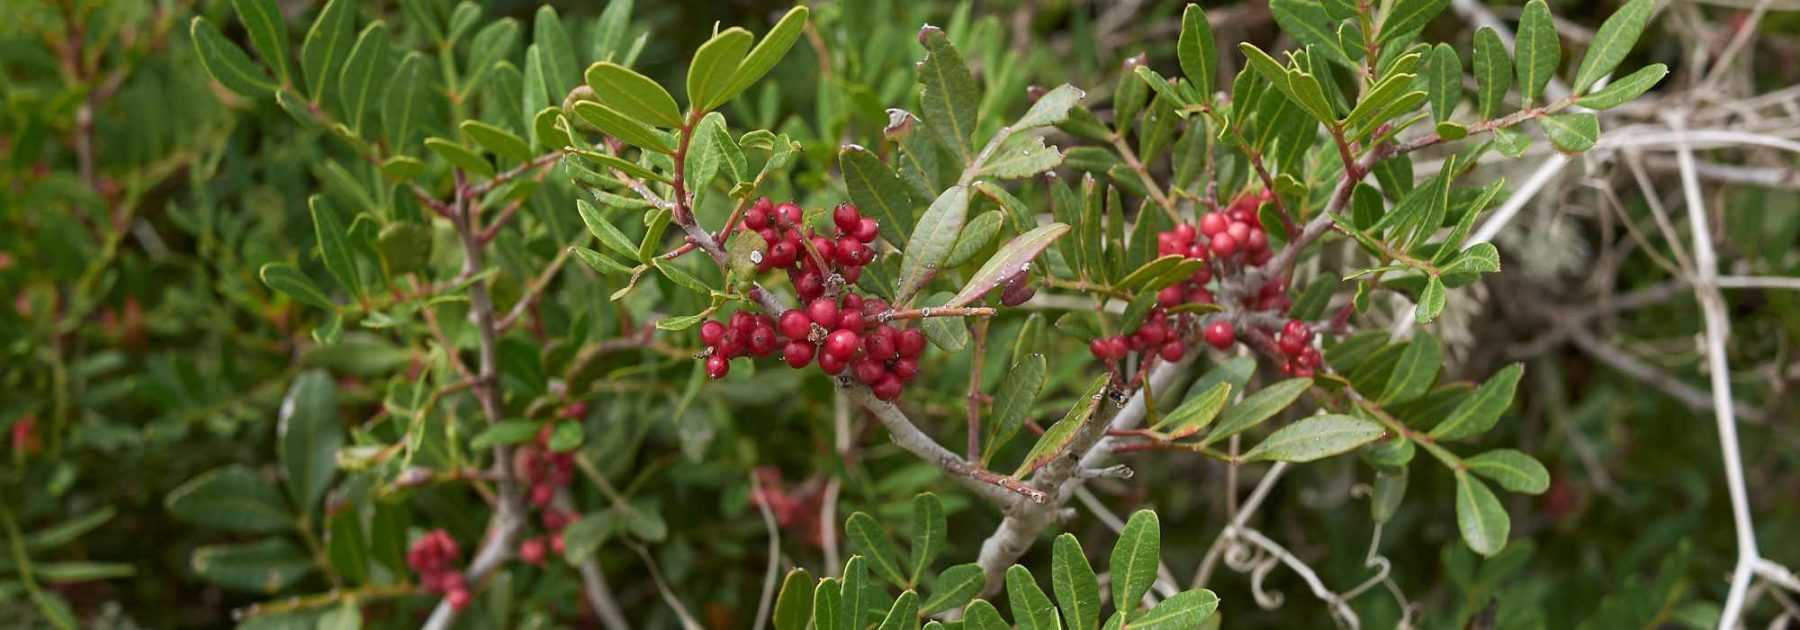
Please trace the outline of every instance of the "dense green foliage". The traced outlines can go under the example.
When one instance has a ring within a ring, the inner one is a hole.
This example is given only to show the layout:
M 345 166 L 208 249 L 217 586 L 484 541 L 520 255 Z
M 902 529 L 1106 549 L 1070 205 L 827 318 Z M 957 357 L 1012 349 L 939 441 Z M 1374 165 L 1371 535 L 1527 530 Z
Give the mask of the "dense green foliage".
M 444 1 L 61 1 L 0 7 L 0 288 L 0 422 L 10 437 L 0 476 L 0 623 L 33 626 L 472 627 L 944 628 L 1443 627 L 1634 627 L 1714 624 L 1736 553 L 1706 390 L 1699 349 L 1668 341 L 1708 332 L 1695 303 L 1670 301 L 1692 264 L 1678 241 L 1651 247 L 1637 234 L 1663 202 L 1612 197 L 1611 128 L 1681 74 L 1682 49 L 1650 42 L 1656 2 L 1525 4 L 1505 24 L 1468 27 L 1444 0 L 1279 0 L 1215 7 L 1150 2 L 1125 15 L 1085 2 L 836 2 L 745 10 L 612 0 L 594 8 Z M 1739 372 L 1740 417 L 1779 439 L 1745 441 L 1764 558 L 1793 565 L 1792 436 L 1778 429 L 1800 304 L 1775 293 L 1732 303 L 1730 355 Z M 1616 253 L 1609 209 L 1582 236 L 1490 240 L 1519 184 L 1511 168 L 1551 157 L 1589 162 L 1640 249 Z M 1745 272 L 1792 276 L 1799 221 L 1791 189 L 1721 188 L 1719 202 L 1772 210 L 1726 215 L 1721 246 Z M 1650 376 L 1602 356 L 1578 290 L 1590 284 L 1657 295 L 1606 334 L 1650 339 L 1664 356 Z M 1589 273 L 1558 273 L 1556 261 L 1593 241 L 1613 259 Z M 1781 614 L 1765 599 L 1750 620 Z

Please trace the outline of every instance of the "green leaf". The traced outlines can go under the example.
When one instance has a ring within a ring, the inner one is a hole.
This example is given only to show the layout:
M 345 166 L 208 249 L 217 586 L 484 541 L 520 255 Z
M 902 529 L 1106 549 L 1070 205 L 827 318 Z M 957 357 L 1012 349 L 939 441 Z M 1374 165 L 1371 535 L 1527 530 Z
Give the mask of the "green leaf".
M 963 611 L 963 630 L 1010 630 L 1011 626 L 1007 624 L 993 605 L 984 600 L 977 599 L 969 603 Z
M 974 158 L 971 143 L 976 120 L 979 95 L 977 86 L 971 73 L 953 44 L 942 30 L 928 25 L 920 31 L 919 37 L 928 54 L 918 69 L 917 76 L 923 87 L 920 103 L 922 119 L 926 127 L 945 149 L 961 157 L 961 163 L 966 164 Z
M 1012 365 L 994 400 L 993 409 L 987 424 L 987 435 L 984 441 L 981 461 L 984 466 L 1018 433 L 1041 392 L 1047 373 L 1047 361 L 1043 354 L 1034 353 L 1022 357 L 1019 362 Z
M 564 560 L 573 566 L 586 561 L 611 537 L 623 529 L 624 524 L 614 511 L 608 510 L 583 515 L 577 520 L 566 527 L 563 533 L 565 541 Z M 805 593 L 810 597 L 811 585 L 809 580 Z M 793 579 L 793 574 L 789 573 L 789 579 Z M 788 595 L 784 589 L 783 596 Z
M 863 614 L 865 610 L 871 608 L 868 593 L 871 586 L 868 579 L 868 560 L 860 555 L 853 555 L 846 563 L 842 581 L 840 605 L 837 617 L 840 627 L 856 629 L 864 627 Z
M 72 562 L 48 562 L 34 563 L 32 568 L 36 577 L 49 582 L 62 584 L 86 582 L 132 576 L 135 572 L 135 567 L 131 564 L 76 561 Z
M 584 100 L 576 103 L 573 107 L 575 112 L 580 118 L 601 131 L 624 142 L 644 149 L 672 155 L 675 150 L 666 136 L 646 125 L 599 103 Z
M 1056 607 L 1040 588 L 1031 572 L 1021 565 L 1013 564 L 1006 572 L 1006 589 L 1011 612 L 1019 630 L 1060 630 Z
M 1069 533 L 1063 533 L 1054 539 L 1052 563 L 1052 585 L 1064 621 L 1070 630 L 1096 630 L 1099 625 L 1099 610 L 1100 606 L 1098 580 L 1075 536 Z
M 1566 153 L 1580 153 L 1593 147 L 1599 136 L 1598 116 L 1591 112 L 1569 112 L 1543 117 L 1538 119 L 1549 140 L 1557 149 Z
M 816 587 L 813 598 L 813 627 L 817 630 L 838 630 L 849 627 L 849 622 L 839 619 L 842 594 L 842 586 L 838 578 L 823 578 Z
M 1378 28 L 1377 44 L 1384 44 L 1404 37 L 1408 38 L 1416 34 L 1449 5 L 1450 0 L 1398 0 L 1384 16 Z
M 277 0 L 231 0 L 235 11 L 244 25 L 252 46 L 265 63 L 272 68 L 278 84 L 283 85 L 291 84 L 287 63 L 288 43 L 287 28 Z
M 1436 276 L 1431 276 L 1421 294 L 1415 310 L 1415 318 L 1418 323 L 1423 324 L 1431 323 L 1442 311 L 1446 302 L 1446 289 L 1440 278 Z
M 1560 61 L 1561 47 L 1551 14 L 1544 0 L 1531 0 L 1524 5 L 1515 42 L 1515 67 L 1518 86 L 1521 92 L 1521 108 L 1529 108 L 1543 98 L 1545 87 L 1555 74 Z
M 1497 249 L 1490 243 L 1483 242 L 1469 247 L 1458 254 L 1454 260 L 1442 269 L 1443 274 L 1476 273 L 1490 273 L 1500 271 L 1501 266 Z
M 1208 445 L 1241 432 L 1262 422 L 1290 405 L 1313 384 L 1311 378 L 1296 378 L 1279 382 L 1266 387 L 1226 410 L 1217 424 L 1202 441 L 1202 445 Z
M 1611 82 L 1604 88 L 1582 97 L 1576 101 L 1577 105 L 1597 110 L 1603 110 L 1618 106 L 1637 98 L 1661 81 L 1669 73 L 1666 65 L 1658 63 L 1646 66 L 1624 77 Z
M 1583 94 L 1601 78 L 1614 70 L 1635 45 L 1656 5 L 1653 0 L 1629 0 L 1608 18 L 1595 33 L 1578 68 L 1572 89 L 1576 95 Z
M 1217 50 L 1214 35 L 1204 11 L 1199 5 L 1190 3 L 1183 11 L 1181 29 L 1177 44 L 1177 54 L 1182 73 L 1199 94 L 1210 102 L 1217 73 Z
M 281 405 L 277 429 L 280 456 L 290 494 L 300 513 L 308 513 L 319 504 L 335 471 L 337 452 L 344 442 L 344 432 L 338 413 L 335 385 L 329 374 L 321 370 L 312 370 L 303 373 L 293 382 Z
M 1336 118 L 1316 78 L 1299 70 L 1286 68 L 1273 58 L 1252 44 L 1245 42 L 1238 45 L 1245 55 L 1249 66 L 1271 83 L 1274 88 L 1317 121 L 1334 125 Z
M 1449 119 L 1461 95 L 1462 66 L 1460 58 L 1452 47 L 1440 42 L 1433 50 L 1428 70 L 1428 99 L 1431 104 L 1434 120 L 1441 122 Z
M 1495 449 L 1464 460 L 1465 467 L 1470 471 L 1493 480 L 1509 491 L 1528 494 L 1540 494 L 1547 490 L 1550 482 L 1550 476 L 1544 465 L 1530 455 L 1514 449 Z
M 1110 374 L 1102 374 L 1094 377 L 1063 418 L 1047 429 L 1030 451 L 1013 477 L 1022 477 L 1053 459 L 1067 448 L 1080 429 L 1093 415 L 1098 408 L 1104 391 L 1111 379 Z
M 559 102 L 581 81 L 578 57 L 571 38 L 557 11 L 552 6 L 542 6 L 536 12 L 533 25 L 534 45 L 541 50 L 542 75 L 550 97 L 555 102 Z
M 206 546 L 195 549 L 190 560 L 192 569 L 204 579 L 233 589 L 270 594 L 278 593 L 298 581 L 314 569 L 313 561 L 305 552 L 283 538 L 270 538 L 255 542 Z
M 913 295 L 939 271 L 964 224 L 969 203 L 969 192 L 967 186 L 957 185 L 946 190 L 937 198 L 920 218 L 907 242 L 901 262 L 897 302 L 904 302 Z
M 1509 518 L 1501 504 L 1485 483 L 1463 471 L 1456 471 L 1456 512 L 1458 527 L 1464 541 L 1469 548 L 1484 556 L 1492 556 L 1502 550 L 1507 542 L 1510 526 Z
M 1328 59 L 1345 67 L 1355 66 L 1340 44 L 1332 25 L 1339 21 L 1332 18 L 1318 0 L 1270 0 L 1269 9 L 1282 31 L 1290 34 L 1305 45 L 1313 47 L 1315 51 L 1325 54 Z
M 740 65 L 745 59 L 754 38 L 750 32 L 742 28 L 732 27 L 716 34 L 696 51 L 689 69 L 686 82 L 690 111 L 697 112 L 710 111 L 722 104 L 732 95 L 728 91 L 734 81 Z
M 1171 440 L 1180 439 L 1194 434 L 1211 423 L 1223 408 L 1229 399 L 1232 385 L 1228 382 L 1219 382 L 1201 394 L 1188 397 L 1182 404 L 1162 418 L 1152 429 L 1165 434 Z
M 334 86 L 337 71 L 348 57 L 354 42 L 355 7 L 348 1 L 329 0 L 316 18 L 303 42 L 302 53 L 302 70 L 314 103 L 325 102 L 328 89 Z
M 1441 422 L 1430 431 L 1429 436 L 1438 441 L 1455 440 L 1479 435 L 1490 429 L 1510 405 L 1523 370 L 1522 364 L 1514 363 L 1498 371 L 1465 399 Z
M 1132 630 L 1183 630 L 1203 627 L 1206 621 L 1218 608 L 1219 598 L 1210 590 L 1200 589 L 1181 592 L 1159 603 L 1145 615 L 1129 623 Z
M 198 525 L 240 532 L 273 532 L 286 530 L 295 526 L 296 518 L 290 511 L 279 489 L 247 468 L 233 465 L 211 470 L 192 479 L 173 490 L 165 497 L 165 508 L 178 519 Z
M 362 584 L 367 583 L 369 556 L 367 540 L 363 531 L 358 509 L 353 504 L 337 510 L 329 515 L 326 533 L 327 554 L 332 570 L 349 583 Z
M 905 590 L 894 602 L 876 630 L 917 630 L 919 623 L 918 609 L 920 604 L 917 592 L 910 590 Z
M 840 149 L 839 166 L 851 199 L 865 216 L 876 219 L 880 226 L 882 237 L 895 247 L 907 247 L 904 226 L 912 224 L 914 201 L 905 184 L 896 173 L 871 152 L 859 145 L 847 144 Z
M 364 129 L 363 123 L 366 115 L 371 118 L 378 114 L 378 87 L 391 78 L 391 60 L 389 54 L 389 39 L 384 22 L 377 21 L 366 26 L 358 36 L 349 52 L 339 77 L 338 93 L 345 121 L 351 129 L 360 132 Z
M 109 505 L 62 522 L 35 530 L 26 537 L 24 544 L 27 549 L 34 551 L 53 549 L 65 545 L 98 528 L 117 516 L 118 509 Z M 270 485 L 264 484 L 275 499 L 273 505 L 281 507 L 280 493 Z M 173 497 L 165 497 L 165 507 Z
M 1413 400 L 1426 393 L 1435 381 L 1442 362 L 1442 346 L 1438 339 L 1430 333 L 1421 331 L 1409 342 L 1392 371 L 1378 400 L 1383 405 L 1403 403 Z
M 1351 416 L 1333 414 L 1311 416 L 1277 430 L 1266 439 L 1242 455 L 1243 461 L 1268 461 L 1307 462 L 1343 453 L 1380 438 L 1387 432 L 1380 424 Z
M 460 130 L 467 136 L 486 149 L 500 156 L 522 163 L 529 162 L 535 157 L 526 141 L 509 131 L 480 121 L 469 120 L 461 123 Z
M 773 625 L 776 630 L 806 630 L 811 618 L 814 589 L 814 579 L 805 568 L 795 568 L 786 574 L 775 603 L 772 616 Z
M 598 272 L 607 274 L 626 275 L 633 273 L 633 269 L 624 265 L 601 253 L 592 249 L 584 247 L 574 247 L 574 253 L 583 263 Z
M 269 95 L 279 86 L 269 80 L 261 67 L 251 60 L 248 54 L 221 34 L 216 27 L 203 17 L 195 17 L 190 24 L 190 35 L 202 65 L 213 78 L 226 88 L 245 97 L 255 98 Z
M 585 72 L 585 80 L 601 103 L 629 117 L 665 128 L 682 127 L 683 121 L 674 98 L 657 82 L 629 68 L 607 61 L 601 61 L 591 65 Z
M 577 199 L 577 211 L 589 232 L 599 239 L 601 244 L 621 256 L 631 260 L 637 259 L 637 248 L 630 239 L 604 218 L 595 207 L 586 201 Z
M 1515 127 L 1505 127 L 1492 130 L 1495 148 L 1503 155 L 1510 158 L 1517 158 L 1525 154 L 1532 140 L 1531 136 Z
M 782 60 L 803 33 L 809 16 L 809 8 L 802 5 L 793 7 L 771 28 L 748 54 L 737 68 L 731 83 L 717 98 L 720 105 L 730 100 L 757 82 Z
M 1069 231 L 1069 225 L 1062 223 L 1051 223 L 1017 236 L 1005 244 L 978 269 L 964 286 L 946 305 L 951 306 L 961 306 L 977 300 L 1002 282 L 1019 273 L 1028 273 L 1031 261 L 1060 237 Z M 925 225 L 925 219 L 921 218 L 920 226 Z
M 713 290 L 708 285 L 695 277 L 689 272 L 674 262 L 663 259 L 654 259 L 650 264 L 661 274 L 683 287 L 703 295 L 709 295 Z
M 909 582 L 908 577 L 902 574 L 900 564 L 900 553 L 881 525 L 871 516 L 862 512 L 855 512 L 848 518 L 845 526 L 847 537 L 857 551 L 864 555 L 875 571 L 896 585 L 904 588 Z
M 931 596 L 926 599 L 920 610 L 920 615 L 929 616 L 948 610 L 963 606 L 981 590 L 985 583 L 985 575 L 979 564 L 967 563 L 950 567 L 941 572 L 932 583 Z
M 495 173 L 492 163 L 480 154 L 469 148 L 447 139 L 435 137 L 429 137 L 423 142 L 426 147 L 443 158 L 454 166 L 472 175 L 479 177 L 492 177 Z
M 1109 564 L 1112 580 L 1112 593 L 1115 606 L 1122 611 L 1135 610 L 1139 602 L 1155 581 L 1160 560 L 1160 547 L 1161 539 L 1159 518 L 1154 511 L 1145 509 L 1137 511 L 1130 516 L 1113 549 Z M 1131 614 L 1126 612 L 1126 621 L 1130 620 Z
M 1025 178 L 1054 168 L 1062 163 L 1064 155 L 1055 147 L 1047 146 L 1041 136 L 1013 135 L 983 163 L 979 172 L 981 176 L 1009 179 Z
M 1060 124 L 1066 120 L 1071 109 L 1080 103 L 1085 96 L 1085 92 L 1071 85 L 1065 83 L 1040 96 L 1030 109 L 1011 126 L 1011 130 L 1015 133 L 1035 128 Z
M 942 504 L 935 494 L 924 492 L 915 496 L 912 503 L 911 573 L 907 583 L 909 587 L 917 584 L 932 562 L 945 548 L 947 536 L 947 525 Z
M 305 275 L 294 266 L 287 263 L 268 263 L 260 269 L 259 275 L 267 286 L 279 292 L 303 303 L 320 308 L 335 310 L 336 306 L 324 292 Z
M 961 318 L 947 317 L 925 318 L 921 325 L 930 342 L 941 349 L 952 351 L 960 350 L 968 344 L 970 337 L 968 327 Z M 934 308 L 944 306 L 952 296 L 947 292 L 937 292 L 922 300 L 919 306 L 923 308 Z
M 490 425 L 475 435 L 471 442 L 471 447 L 477 449 L 483 449 L 498 445 L 517 444 L 536 437 L 542 425 L 538 420 L 505 420 Z
M 977 216 L 964 227 L 944 262 L 944 267 L 949 268 L 959 267 L 967 263 L 991 244 L 1000 232 L 1004 219 L 1004 212 L 997 210 L 992 210 Z
M 420 126 L 418 121 L 425 117 L 430 104 L 427 100 L 426 69 L 429 62 L 422 53 L 415 51 L 406 55 L 391 78 L 383 82 L 382 123 L 391 147 L 398 153 L 406 153 L 414 134 Z
M 1481 111 L 1481 120 L 1488 120 L 1500 114 L 1500 108 L 1506 106 L 1506 91 L 1512 89 L 1513 72 L 1512 55 L 1506 52 L 1506 43 L 1500 40 L 1500 34 L 1485 26 L 1475 33 L 1475 46 L 1473 63 L 1475 67 L 1475 104 Z

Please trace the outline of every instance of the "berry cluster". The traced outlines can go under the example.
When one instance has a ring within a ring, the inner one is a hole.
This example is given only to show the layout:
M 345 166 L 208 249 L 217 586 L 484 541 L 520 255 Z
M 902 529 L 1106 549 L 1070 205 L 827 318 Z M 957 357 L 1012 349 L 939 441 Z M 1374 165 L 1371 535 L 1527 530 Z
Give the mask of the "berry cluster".
M 892 401 L 916 377 L 927 340 L 919 329 L 902 329 L 876 321 L 890 306 L 880 298 L 866 298 L 846 290 L 840 295 L 828 295 L 827 279 L 834 273 L 848 286 L 860 277 L 861 268 L 874 260 L 875 250 L 869 245 L 879 237 L 879 222 L 861 215 L 855 204 L 842 203 L 831 212 L 836 237 L 809 230 L 802 234 L 804 211 L 792 202 L 773 206 L 766 198 L 758 201 L 744 216 L 743 230 L 758 232 L 769 246 L 758 264 L 760 270 L 785 269 L 804 306 L 781 313 L 778 318 L 740 310 L 727 319 L 704 322 L 699 330 L 709 378 L 720 379 L 729 373 L 731 359 L 743 356 L 763 358 L 779 353 L 790 367 L 800 369 L 816 361 L 821 370 L 831 375 L 849 374 L 870 387 L 879 399 Z
M 766 358 L 779 346 L 786 364 L 798 370 L 815 361 L 826 374 L 839 375 L 849 368 L 853 376 L 865 384 L 882 400 L 894 400 L 919 371 L 918 359 L 926 347 L 926 337 L 917 328 L 899 329 L 887 323 L 876 323 L 877 316 L 888 309 L 888 303 L 878 298 L 866 298 L 848 293 L 839 299 L 822 296 L 814 298 L 802 309 L 785 310 L 778 320 L 741 311 L 731 317 L 729 326 L 717 320 L 701 325 L 701 341 L 711 349 L 706 364 L 709 377 L 721 378 L 729 372 L 728 358 L 746 354 Z
M 1311 344 L 1313 332 L 1305 322 L 1298 320 L 1289 320 L 1277 336 L 1277 346 L 1281 353 L 1289 357 L 1282 364 L 1281 368 L 1284 374 L 1297 377 L 1310 377 L 1322 363 L 1322 357 L 1318 349 Z
M 420 584 L 429 592 L 443 593 L 447 602 L 455 609 L 460 610 L 467 606 L 471 599 L 463 573 L 457 568 L 460 552 L 457 542 L 443 529 L 435 529 L 414 541 L 407 554 L 408 565 L 420 576 Z
M 528 538 L 521 543 L 518 552 L 523 561 L 533 564 L 542 564 L 550 551 L 560 554 L 565 550 L 562 531 L 574 518 L 552 506 L 557 491 L 571 483 L 573 476 L 573 457 L 571 453 L 553 451 L 549 447 L 550 437 L 554 431 L 555 423 L 546 423 L 540 430 L 534 442 L 521 445 L 514 453 L 514 477 L 529 487 L 528 499 L 531 505 L 538 510 L 540 523 L 546 533 Z M 581 413 L 565 411 L 564 415 L 568 416 Z M 585 410 L 585 405 L 578 403 L 574 406 Z
M 1090 343 L 1089 350 L 1097 359 L 1110 363 L 1124 359 L 1129 352 L 1135 351 L 1145 355 L 1154 354 L 1166 361 L 1178 361 L 1185 355 L 1187 348 L 1181 338 L 1179 318 L 1171 319 L 1163 308 L 1154 308 L 1137 329 L 1129 334 L 1094 339 Z
M 875 219 L 863 217 L 854 204 L 846 203 L 838 205 L 832 213 L 833 226 L 837 233 L 834 237 L 807 228 L 803 234 L 804 210 L 792 201 L 775 205 L 766 197 L 759 200 L 743 217 L 742 230 L 758 233 L 768 246 L 757 263 L 759 271 L 786 270 L 797 294 L 805 301 L 825 295 L 827 278 L 835 271 L 846 283 L 853 284 L 860 278 L 861 269 L 875 259 L 875 251 L 871 245 L 879 236 L 879 224 Z

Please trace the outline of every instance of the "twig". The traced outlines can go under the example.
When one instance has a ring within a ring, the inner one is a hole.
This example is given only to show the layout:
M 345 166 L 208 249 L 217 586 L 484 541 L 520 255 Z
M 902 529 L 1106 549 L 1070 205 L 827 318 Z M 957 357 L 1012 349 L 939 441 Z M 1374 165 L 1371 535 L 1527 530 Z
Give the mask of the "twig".
M 780 537 L 778 524 L 766 501 L 754 501 L 758 508 L 768 536 L 768 563 L 756 613 L 753 630 L 763 630 L 773 601 L 780 563 Z M 750 476 L 751 485 L 760 489 L 761 483 L 753 471 Z
M 939 444 L 919 429 L 899 408 L 888 402 L 877 399 L 868 387 L 841 380 L 839 389 L 849 400 L 870 411 L 888 430 L 895 443 L 923 460 L 937 464 L 974 493 L 998 505 L 1005 506 L 1012 504 L 1015 496 L 1024 496 L 990 479 L 977 478 L 982 467 L 964 460 Z
M 1717 285 L 1717 262 L 1698 179 L 1694 171 L 1692 149 L 1684 142 L 1678 145 L 1678 157 L 1689 219 L 1691 226 L 1695 266 L 1693 284 L 1704 315 L 1706 350 L 1713 402 L 1729 497 L 1731 501 L 1738 556 L 1730 587 L 1720 615 L 1719 628 L 1735 630 L 1742 615 L 1746 590 L 1753 578 L 1753 570 L 1760 560 L 1745 484 L 1727 361 L 1724 345 L 1730 331 L 1724 301 Z M 1684 125 L 1683 114 L 1674 112 L 1667 117 L 1670 126 L 1679 132 Z
M 1242 527 L 1258 509 L 1289 465 L 1285 462 L 1276 462 L 1264 475 L 1252 492 L 1244 501 L 1236 514 L 1209 547 L 1190 584 L 1190 588 L 1202 588 L 1209 583 L 1210 576 L 1229 535 L 1235 527 Z
M 703 626 L 696 621 L 680 599 L 671 589 L 663 577 L 654 560 L 643 546 L 635 543 L 626 544 L 642 558 L 653 581 L 665 602 L 675 613 L 681 622 L 684 630 L 704 630 Z
M 1623 373 L 1653 386 L 1695 410 L 1711 409 L 1710 394 L 1685 382 L 1671 374 L 1666 373 L 1636 357 L 1600 340 L 1587 331 L 1577 327 L 1568 332 L 1568 338 L 1574 345 L 1594 358 Z M 1749 409 L 1747 405 L 1739 414 L 1754 422 L 1765 422 L 1766 418 L 1762 413 Z

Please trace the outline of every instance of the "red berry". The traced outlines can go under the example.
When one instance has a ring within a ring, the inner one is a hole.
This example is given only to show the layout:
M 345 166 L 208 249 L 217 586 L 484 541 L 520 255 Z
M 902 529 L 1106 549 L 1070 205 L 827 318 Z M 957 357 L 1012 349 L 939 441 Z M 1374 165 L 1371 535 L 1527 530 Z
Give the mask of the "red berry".
M 1262 229 L 1253 227 L 1248 231 L 1248 235 L 1244 241 L 1245 246 L 1248 251 L 1257 252 L 1266 251 L 1269 244 L 1267 233 Z
M 472 599 L 470 593 L 464 588 L 457 588 L 449 591 L 445 598 L 446 602 L 454 609 L 459 611 L 467 607 Z
M 1240 221 L 1234 221 L 1227 227 L 1226 234 L 1231 236 L 1233 240 L 1240 244 L 1247 243 L 1251 229 L 1248 224 Z
M 758 200 L 751 209 L 746 212 L 743 220 L 745 229 L 759 231 L 768 227 L 771 213 L 773 209 L 772 203 L 765 197 Z
M 835 242 L 831 239 L 823 236 L 812 236 L 810 240 L 812 247 L 818 254 L 820 259 L 829 263 L 833 260 L 836 252 Z M 813 261 L 811 255 L 808 254 L 802 258 L 810 265 Z
M 845 237 L 839 239 L 837 245 L 837 260 L 839 264 L 844 266 L 859 267 L 867 264 L 873 260 L 874 252 L 866 244 L 854 238 Z
M 1185 352 L 1185 345 L 1179 340 L 1171 340 L 1163 344 L 1159 352 L 1159 356 L 1164 360 L 1170 362 L 1179 361 L 1183 356 Z
M 565 544 L 563 534 L 559 532 L 552 535 L 550 539 L 552 551 L 560 556 L 565 553 Z
M 1089 349 L 1091 354 L 1097 359 L 1103 361 L 1107 361 L 1111 360 L 1110 346 L 1105 338 L 1096 338 L 1090 341 Z
M 709 377 L 713 379 L 722 379 L 728 374 L 729 368 L 729 362 L 725 357 L 718 354 L 714 354 L 706 359 L 706 371 Z
M 1295 364 L 1299 367 L 1310 369 L 1318 367 L 1322 364 L 1322 357 L 1316 348 L 1308 346 L 1295 360 Z
M 708 321 L 703 323 L 700 329 L 700 337 L 702 344 L 711 347 L 715 347 L 719 345 L 726 331 L 725 325 L 717 321 Z
M 849 267 L 841 270 L 839 273 L 847 283 L 854 284 L 859 280 L 862 267 Z
M 796 293 L 801 299 L 809 300 L 818 298 L 824 294 L 825 288 L 821 275 L 816 271 L 805 271 L 793 280 Z
M 898 358 L 897 335 L 898 331 L 887 325 L 881 325 L 872 334 L 865 337 L 865 349 L 872 358 L 883 361 Z
M 750 335 L 748 344 L 750 352 L 755 356 L 766 357 L 776 349 L 778 341 L 774 328 L 765 324 L 756 327 Z
M 519 549 L 519 553 L 521 560 L 529 564 L 540 565 L 544 562 L 547 550 L 547 541 L 542 537 L 533 537 L 522 542 Z
M 878 297 L 871 297 L 861 301 L 861 306 L 858 310 L 863 314 L 865 318 L 874 318 L 889 308 L 888 302 Z
M 1228 256 L 1236 251 L 1238 243 L 1228 232 L 1224 232 L 1212 236 L 1209 245 L 1211 253 L 1221 256 Z
M 1206 326 L 1203 332 L 1206 342 L 1221 350 L 1229 349 L 1235 340 L 1235 333 L 1232 325 L 1229 321 L 1221 319 Z
M 770 247 L 768 259 L 769 264 L 775 268 L 784 268 L 792 266 L 797 261 L 798 253 L 793 243 L 784 240 L 776 243 Z
M 810 333 L 812 321 L 807 315 L 798 309 L 790 309 L 782 313 L 779 322 L 779 329 L 782 335 L 793 340 L 806 339 Z
M 842 309 L 850 311 L 861 311 L 864 307 L 864 301 L 862 297 L 854 293 L 846 293 L 842 299 Z
M 731 329 L 737 331 L 747 333 L 754 329 L 756 323 L 754 315 L 747 311 L 737 311 L 732 316 L 730 320 Z
M 916 358 L 902 358 L 893 362 L 892 371 L 903 383 L 909 383 L 915 378 L 918 372 L 918 363 Z
M 747 348 L 747 335 L 735 329 L 730 329 L 724 335 L 720 344 L 716 347 L 714 356 L 721 356 L 726 359 L 742 356 Z
M 845 368 L 847 364 L 847 360 L 838 358 L 826 352 L 820 352 L 818 355 L 818 363 L 822 371 L 831 375 L 836 375 L 842 372 Z
M 1247 262 L 1253 266 L 1261 266 L 1268 262 L 1273 257 L 1273 251 L 1265 247 L 1251 255 Z
M 1206 259 L 1209 253 L 1206 246 L 1197 243 L 1189 246 L 1184 253 L 1188 258 L 1199 259 Z
M 544 509 L 539 516 L 544 529 L 554 532 L 560 531 L 569 524 L 572 519 L 570 515 L 562 511 L 554 509 Z
M 1285 332 L 1278 337 L 1277 346 L 1282 353 L 1291 357 L 1300 355 L 1307 347 L 1306 343 L 1301 337 L 1288 334 Z
M 1314 376 L 1315 372 L 1314 368 L 1295 365 L 1292 376 L 1299 378 L 1309 378 Z
M 861 219 L 853 236 L 859 241 L 865 243 L 873 243 L 879 236 L 879 224 L 877 220 L 865 217 Z
M 924 334 L 918 329 L 907 329 L 901 331 L 896 345 L 902 357 L 915 358 L 921 355 L 925 348 L 927 340 Z
M 1177 255 L 1185 253 L 1186 249 L 1186 245 L 1178 241 L 1172 233 L 1167 232 L 1157 234 L 1159 256 L 1168 255 Z
M 776 209 L 777 215 L 782 222 L 788 226 L 797 226 L 802 224 L 804 220 L 804 210 L 799 206 L 791 201 L 780 205 Z
M 766 244 L 773 244 L 782 240 L 779 230 L 773 227 L 766 227 L 758 230 L 759 236 L 761 236 Z
M 812 360 L 814 353 L 814 346 L 810 343 L 797 339 L 788 342 L 783 348 L 783 358 L 791 368 L 802 368 Z
M 881 362 L 871 358 L 866 357 L 853 363 L 852 368 L 857 379 L 867 385 L 874 385 L 881 381 L 887 374 L 887 370 Z
M 842 203 L 835 208 L 833 214 L 833 222 L 842 234 L 853 235 L 859 227 L 862 218 L 856 205 L 848 203 Z
M 1290 336 L 1298 338 L 1304 343 L 1310 341 L 1312 333 L 1310 326 L 1303 321 L 1299 320 L 1290 320 L 1284 326 L 1282 332 L 1283 336 Z
M 888 373 L 885 377 L 872 387 L 874 395 L 879 399 L 885 401 L 892 401 L 898 398 L 902 392 L 903 386 L 899 379 L 895 376 Z
M 1212 279 L 1212 272 L 1210 268 L 1204 266 L 1191 275 L 1189 281 L 1197 285 L 1204 285 Z
M 861 345 L 861 337 L 855 332 L 848 330 L 837 330 L 829 335 L 825 342 L 824 351 L 830 355 L 840 360 L 847 361 L 854 357 Z
M 534 505 L 540 507 L 548 505 L 554 497 L 555 488 L 551 485 L 547 483 L 540 483 L 532 486 L 530 490 L 530 502 Z
M 1177 224 L 1172 233 L 1179 242 L 1186 243 L 1192 243 L 1195 239 L 1198 231 L 1194 225 L 1186 223 Z
M 837 329 L 844 330 L 860 333 L 866 328 L 866 319 L 861 313 L 854 311 L 846 311 L 841 314 L 838 322 Z
M 1171 285 L 1159 291 L 1157 297 L 1158 303 L 1164 307 L 1171 308 L 1181 305 L 1185 302 L 1185 293 L 1180 285 Z
M 1210 212 L 1202 216 L 1199 228 L 1201 232 L 1210 238 L 1226 231 L 1228 227 L 1228 220 L 1224 215 L 1218 212 Z
M 1139 330 L 1136 334 L 1142 338 L 1145 344 L 1150 345 L 1154 345 L 1162 343 L 1166 337 L 1166 331 L 1163 325 L 1152 322 L 1147 322 L 1140 326 Z
M 1120 335 L 1108 338 L 1108 353 L 1115 360 L 1124 358 L 1130 352 L 1130 344 L 1124 336 Z
M 840 312 L 837 304 L 831 299 L 827 297 L 819 297 L 811 301 L 807 307 L 807 315 L 811 320 L 828 329 L 836 328 L 840 319 Z

